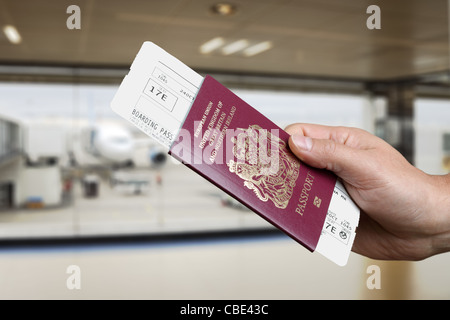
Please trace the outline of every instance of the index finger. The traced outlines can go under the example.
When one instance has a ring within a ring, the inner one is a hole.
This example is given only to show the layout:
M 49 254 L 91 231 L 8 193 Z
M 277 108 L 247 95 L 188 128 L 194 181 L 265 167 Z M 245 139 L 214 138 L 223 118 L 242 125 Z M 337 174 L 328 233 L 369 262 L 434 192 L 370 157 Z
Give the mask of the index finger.
M 302 134 L 302 135 L 317 139 L 323 139 L 332 140 L 343 143 L 348 136 L 348 130 L 342 127 L 326 126 L 322 125 L 301 123 L 298 123 L 289 125 L 284 130 L 291 135 L 294 134 Z
M 332 140 L 338 143 L 357 148 L 369 147 L 371 146 L 365 145 L 364 146 L 361 144 L 369 144 L 367 143 L 373 139 L 361 139 L 362 136 L 371 134 L 361 129 L 348 127 L 336 126 L 329 126 L 314 124 L 298 123 L 293 124 L 289 125 L 284 130 L 291 135 L 296 134 L 300 134 L 316 139 L 321 139 Z

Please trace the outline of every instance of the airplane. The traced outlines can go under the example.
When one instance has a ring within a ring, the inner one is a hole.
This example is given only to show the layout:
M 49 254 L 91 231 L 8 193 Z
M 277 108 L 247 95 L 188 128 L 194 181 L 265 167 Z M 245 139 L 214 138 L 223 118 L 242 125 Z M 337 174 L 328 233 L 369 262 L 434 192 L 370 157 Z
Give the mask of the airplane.
M 72 147 L 69 152 L 71 157 L 71 162 L 81 166 L 96 166 L 111 167 L 112 169 L 129 168 L 137 165 L 141 166 L 148 166 L 153 169 L 159 169 L 165 165 L 168 157 L 167 152 L 149 137 L 135 137 L 140 133 L 134 132 L 129 128 L 117 123 L 107 122 L 100 122 L 93 125 L 82 125 L 78 132 L 73 132 L 69 139 L 74 139 L 71 142 Z

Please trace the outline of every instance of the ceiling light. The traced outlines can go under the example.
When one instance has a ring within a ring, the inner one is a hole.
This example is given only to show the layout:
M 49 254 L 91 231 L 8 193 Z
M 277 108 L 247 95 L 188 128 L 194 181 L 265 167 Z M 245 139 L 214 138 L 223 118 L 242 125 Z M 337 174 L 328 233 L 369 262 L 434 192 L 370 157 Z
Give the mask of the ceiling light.
M 268 41 L 264 41 L 249 47 L 244 50 L 243 53 L 245 56 L 250 57 L 259 54 L 272 48 L 273 46 L 272 42 Z
M 3 31 L 6 36 L 11 43 L 15 44 L 19 44 L 22 40 L 22 39 L 19 33 L 15 27 L 11 25 L 6 25 L 3 27 Z
M 222 49 L 222 53 L 225 55 L 229 55 L 237 52 L 247 47 L 249 44 L 248 40 L 244 39 L 242 39 L 231 43 L 227 45 Z
M 207 54 L 215 50 L 224 45 L 225 41 L 222 37 L 216 37 L 206 42 L 200 46 L 200 52 L 203 54 Z
M 230 16 L 237 12 L 237 7 L 229 3 L 217 3 L 211 7 L 211 12 L 218 15 L 225 16 Z

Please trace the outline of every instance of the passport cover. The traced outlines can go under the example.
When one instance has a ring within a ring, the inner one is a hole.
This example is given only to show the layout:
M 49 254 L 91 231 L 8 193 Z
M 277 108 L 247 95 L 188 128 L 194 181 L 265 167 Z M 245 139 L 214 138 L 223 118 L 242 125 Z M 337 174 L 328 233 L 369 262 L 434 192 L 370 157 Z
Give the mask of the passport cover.
M 289 151 L 287 133 L 212 77 L 207 75 L 188 113 L 181 129 L 169 151 L 171 155 L 233 197 L 311 251 L 315 249 L 318 242 L 336 182 L 336 176 L 330 171 L 310 167 L 299 160 Z

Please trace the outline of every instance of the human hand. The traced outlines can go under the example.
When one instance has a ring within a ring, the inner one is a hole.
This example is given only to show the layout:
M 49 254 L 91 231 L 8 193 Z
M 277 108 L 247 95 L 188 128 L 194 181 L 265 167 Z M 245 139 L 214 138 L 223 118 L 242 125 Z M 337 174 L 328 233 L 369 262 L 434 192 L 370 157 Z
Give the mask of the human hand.
M 341 178 L 348 192 L 361 210 L 360 221 L 352 251 L 374 259 L 399 260 L 420 260 L 436 254 L 450 250 L 450 176 L 435 176 L 429 175 L 412 166 L 397 150 L 381 139 L 361 129 L 342 127 L 335 127 L 307 124 L 291 124 L 285 130 L 290 134 L 289 145 L 293 153 L 301 160 L 311 166 L 332 171 Z

